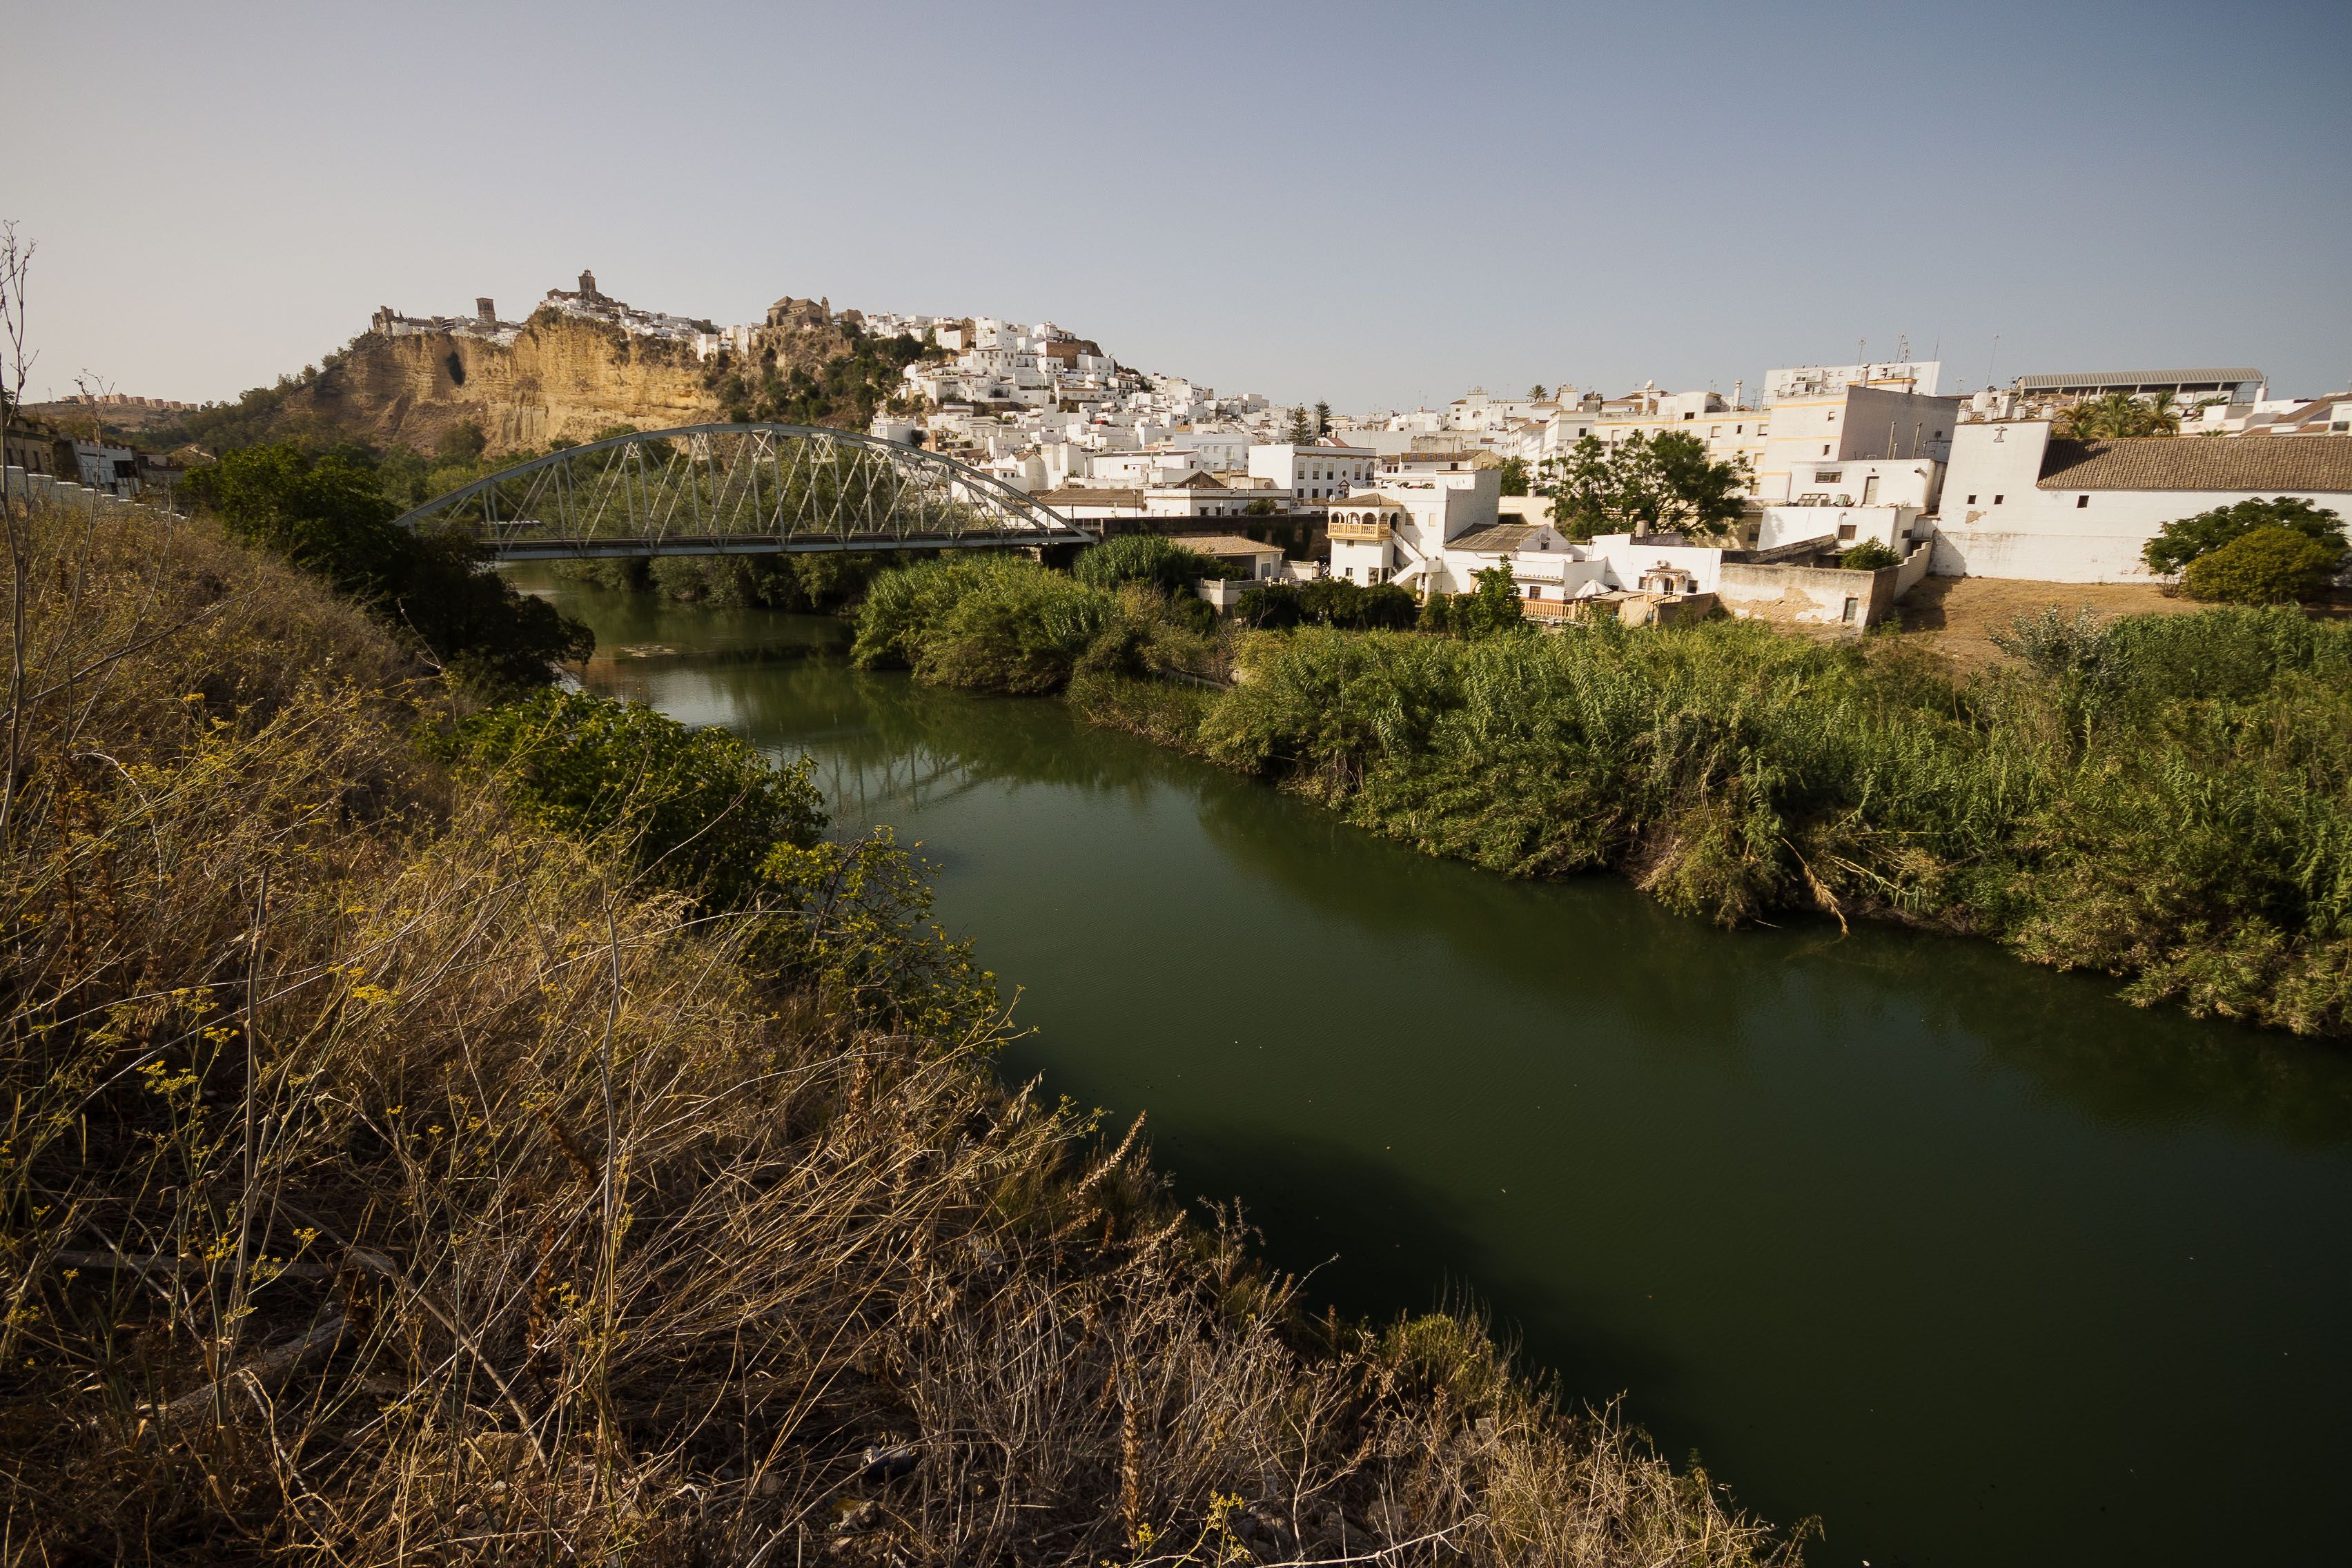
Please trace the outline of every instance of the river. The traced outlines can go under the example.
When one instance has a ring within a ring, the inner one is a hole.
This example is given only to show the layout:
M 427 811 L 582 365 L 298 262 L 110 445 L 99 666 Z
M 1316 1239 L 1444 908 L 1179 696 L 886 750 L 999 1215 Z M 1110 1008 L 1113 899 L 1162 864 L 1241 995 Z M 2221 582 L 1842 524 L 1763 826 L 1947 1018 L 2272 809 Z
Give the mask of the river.
M 938 868 L 939 914 L 1021 998 L 1005 1070 L 1123 1119 L 1140 1108 L 1180 1195 L 1242 1199 L 1276 1262 L 1312 1273 L 1317 1299 L 1376 1316 L 1470 1300 L 1578 1399 L 1614 1397 L 1678 1460 L 1694 1451 L 1742 1503 L 1784 1523 L 1818 1515 L 1827 1531 L 1808 1558 L 1836 1565 L 2344 1561 L 2336 1505 L 2352 1454 L 2352 1058 L 2341 1050 L 2119 1004 L 2103 981 L 2031 969 L 1984 943 L 1807 922 L 1728 933 L 1667 914 L 1613 879 L 1528 885 L 1408 853 L 1276 791 L 1076 721 L 1055 702 L 973 699 L 847 668 L 837 622 L 705 609 L 526 579 L 594 625 L 604 649 L 585 683 L 815 761 L 843 832 L 887 823 Z

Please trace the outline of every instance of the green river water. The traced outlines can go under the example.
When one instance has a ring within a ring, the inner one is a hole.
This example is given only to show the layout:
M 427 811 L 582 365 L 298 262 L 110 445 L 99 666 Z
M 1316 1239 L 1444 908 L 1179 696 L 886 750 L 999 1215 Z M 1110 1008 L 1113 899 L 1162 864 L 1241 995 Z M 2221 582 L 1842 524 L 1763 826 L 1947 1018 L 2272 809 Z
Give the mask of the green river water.
M 1185 1196 L 1241 1197 L 1279 1264 L 1311 1270 L 1317 1299 L 1373 1315 L 1474 1300 L 1574 1397 L 1615 1397 L 1676 1459 L 1695 1452 L 1741 1502 L 1785 1523 L 1815 1514 L 1827 1531 L 1808 1557 L 1827 1564 L 2300 1563 L 2347 1560 L 2335 1511 L 2352 1447 L 2352 1055 L 2116 1002 L 2104 982 L 2031 969 L 1987 944 L 1809 923 L 1728 933 L 1668 915 L 1615 879 L 1530 886 L 1413 855 L 1270 789 L 1076 721 L 1054 702 L 973 699 L 847 668 L 837 622 L 681 607 L 529 577 L 599 633 L 585 684 L 815 762 L 844 833 L 887 823 L 938 868 L 939 913 L 1022 998 L 1006 1071 L 1121 1117 L 1145 1109 L 1158 1159 Z

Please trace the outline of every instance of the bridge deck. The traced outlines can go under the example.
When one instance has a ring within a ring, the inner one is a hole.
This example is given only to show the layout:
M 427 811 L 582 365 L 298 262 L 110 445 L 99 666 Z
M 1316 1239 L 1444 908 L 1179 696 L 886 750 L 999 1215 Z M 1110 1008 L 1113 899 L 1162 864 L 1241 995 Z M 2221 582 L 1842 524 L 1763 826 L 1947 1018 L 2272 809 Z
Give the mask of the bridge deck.
M 575 559 L 604 559 L 877 551 L 985 549 L 1092 544 L 1096 536 L 1076 529 L 929 535 L 869 534 L 818 538 L 766 539 L 739 536 L 684 537 L 613 537 L 483 541 L 490 559 L 506 562 Z

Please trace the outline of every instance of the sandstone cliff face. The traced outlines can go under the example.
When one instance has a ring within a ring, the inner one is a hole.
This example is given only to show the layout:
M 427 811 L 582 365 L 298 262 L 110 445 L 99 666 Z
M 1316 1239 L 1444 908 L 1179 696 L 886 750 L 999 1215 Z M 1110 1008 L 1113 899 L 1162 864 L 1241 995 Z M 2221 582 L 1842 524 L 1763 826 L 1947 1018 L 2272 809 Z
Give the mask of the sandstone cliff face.
M 432 450 L 445 433 L 466 419 L 478 420 L 494 455 L 543 446 L 554 437 L 583 440 L 600 428 L 624 421 L 647 429 L 718 418 L 718 403 L 690 347 L 635 337 L 603 324 L 545 311 L 533 319 L 509 348 L 463 335 L 432 333 L 390 337 L 373 331 L 359 339 L 336 363 L 289 397 L 278 420 L 286 432 Z
M 626 334 L 620 328 L 545 309 L 533 316 L 509 347 L 455 333 L 364 334 L 313 380 L 291 390 L 268 422 L 269 435 L 324 442 L 352 438 L 381 448 L 401 444 L 430 453 L 451 428 L 468 419 L 479 423 L 491 458 L 540 447 L 559 437 L 581 441 L 618 422 L 650 429 L 725 419 L 730 404 L 747 416 L 774 416 L 777 397 L 791 395 L 794 380 L 814 386 L 837 362 L 861 353 L 849 327 L 855 313 L 835 316 L 824 302 L 787 298 L 771 308 L 742 360 L 726 353 L 705 363 L 685 344 Z M 836 407 L 799 416 L 816 422 L 863 422 Z M 896 379 L 887 363 L 877 374 Z

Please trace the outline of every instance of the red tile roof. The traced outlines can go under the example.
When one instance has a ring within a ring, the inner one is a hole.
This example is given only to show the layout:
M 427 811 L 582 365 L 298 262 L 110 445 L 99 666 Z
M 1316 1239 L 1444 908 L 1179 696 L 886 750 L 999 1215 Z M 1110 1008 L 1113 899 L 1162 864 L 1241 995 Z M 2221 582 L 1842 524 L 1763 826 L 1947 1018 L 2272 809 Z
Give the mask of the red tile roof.
M 2127 489 L 2352 493 L 2352 436 L 2266 440 L 2216 436 L 2131 438 L 2102 441 L 2050 440 L 2044 455 L 2037 487 L 2043 489 Z

